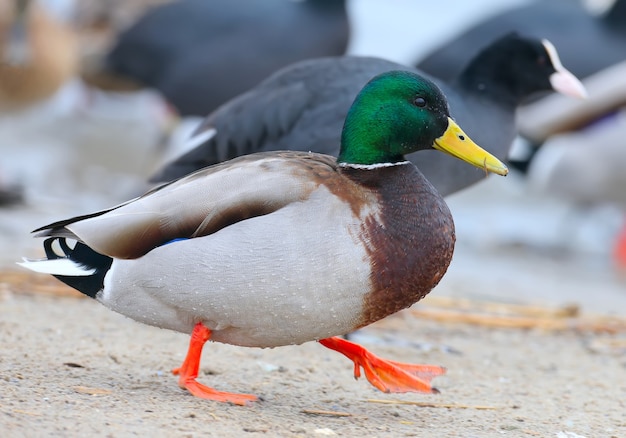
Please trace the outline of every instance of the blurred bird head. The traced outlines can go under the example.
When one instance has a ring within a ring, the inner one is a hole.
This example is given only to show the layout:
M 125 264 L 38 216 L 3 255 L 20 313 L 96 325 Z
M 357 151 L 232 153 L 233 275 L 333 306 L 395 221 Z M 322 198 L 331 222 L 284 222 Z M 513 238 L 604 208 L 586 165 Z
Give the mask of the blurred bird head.
M 510 33 L 494 41 L 477 54 L 458 78 L 467 87 L 476 91 L 496 95 L 500 101 L 509 101 L 510 105 L 516 106 L 522 103 L 535 94 L 550 91 L 555 91 L 570 96 L 580 98 L 586 97 L 586 90 L 580 81 L 562 65 L 556 49 L 549 40 L 522 36 L 516 33 Z
M 2 50 L 1 62 L 9 65 L 15 67 L 23 66 L 29 64 L 33 58 L 32 49 L 29 43 L 28 30 L 28 16 L 30 7 L 32 0 L 13 0 L 13 11 L 4 11 L 7 16 L 2 21 L 6 23 L 6 26 L 3 30 L 5 39 Z

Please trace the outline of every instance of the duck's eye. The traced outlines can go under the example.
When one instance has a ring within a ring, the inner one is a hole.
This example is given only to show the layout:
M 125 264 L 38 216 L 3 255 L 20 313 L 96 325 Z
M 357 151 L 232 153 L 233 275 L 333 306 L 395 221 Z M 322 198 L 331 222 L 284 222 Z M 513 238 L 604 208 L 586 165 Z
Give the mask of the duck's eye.
M 537 64 L 540 66 L 542 66 L 546 64 L 546 60 L 545 56 L 540 56 L 537 60 Z
M 426 106 L 426 100 L 422 97 L 416 97 L 413 102 L 414 105 L 418 107 L 422 108 Z

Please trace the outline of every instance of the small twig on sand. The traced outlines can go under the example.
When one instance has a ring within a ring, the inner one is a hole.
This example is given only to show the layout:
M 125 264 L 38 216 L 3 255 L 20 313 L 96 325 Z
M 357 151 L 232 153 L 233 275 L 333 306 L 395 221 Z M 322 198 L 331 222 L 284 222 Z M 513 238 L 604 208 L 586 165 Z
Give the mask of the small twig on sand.
M 565 318 L 549 318 L 514 316 L 506 316 L 468 312 L 427 308 L 417 308 L 409 310 L 412 315 L 421 319 L 428 319 L 440 322 L 473 324 L 488 327 L 530 329 L 539 329 L 555 331 L 573 330 L 600 333 L 617 333 L 626 331 L 626 320 L 608 316 Z
M 54 277 L 47 275 L 43 275 L 30 272 L 24 272 L 13 270 L 0 272 L 0 287 L 3 287 L 12 293 L 18 293 L 30 295 L 46 295 L 50 296 L 81 297 L 85 297 L 83 294 L 62 283 Z
M 421 319 L 427 319 L 447 323 L 460 323 L 499 328 L 538 329 L 554 331 L 570 330 L 599 333 L 613 333 L 626 332 L 626 319 L 614 316 L 583 314 L 577 306 L 571 305 L 560 307 L 545 307 L 533 305 L 512 304 L 470 300 L 461 298 L 443 297 L 428 297 L 422 302 L 409 310 L 410 314 Z
M 304 409 L 300 411 L 305 414 L 316 415 L 328 416 L 343 417 L 348 417 L 353 416 L 353 414 L 346 412 L 332 411 L 326 410 L 308 409 Z
M 81 386 L 76 386 L 72 388 L 72 389 L 78 393 L 92 395 L 108 395 L 112 393 L 112 391 L 107 389 L 99 388 L 93 388 Z
M 537 317 L 568 318 L 580 316 L 581 311 L 579 306 L 575 304 L 571 304 L 555 307 L 550 307 L 528 304 L 518 304 L 479 300 L 457 297 L 430 295 L 420 301 L 420 304 L 441 308 L 451 308 L 457 310 L 464 310 L 471 309 L 500 314 L 507 314 L 520 316 Z
M 443 408 L 458 409 L 492 410 L 501 409 L 500 407 L 491 406 L 475 405 L 453 404 L 426 402 L 395 400 L 373 399 L 367 399 L 366 401 L 370 403 L 389 404 L 394 404 L 413 405 L 421 407 Z

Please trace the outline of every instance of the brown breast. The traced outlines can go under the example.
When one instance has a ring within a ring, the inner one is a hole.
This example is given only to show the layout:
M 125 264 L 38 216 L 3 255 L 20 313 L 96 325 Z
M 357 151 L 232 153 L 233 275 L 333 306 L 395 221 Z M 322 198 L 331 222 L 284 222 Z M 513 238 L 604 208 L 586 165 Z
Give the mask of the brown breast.
M 381 208 L 379 214 L 368 216 L 363 223 L 360 237 L 364 243 L 370 259 L 372 291 L 366 297 L 361 326 L 368 325 L 417 302 L 432 290 L 444 275 L 452 258 L 455 240 L 455 234 L 452 216 L 443 199 L 413 164 L 408 164 L 371 170 L 362 170 L 347 168 L 341 170 L 344 175 L 377 194 Z

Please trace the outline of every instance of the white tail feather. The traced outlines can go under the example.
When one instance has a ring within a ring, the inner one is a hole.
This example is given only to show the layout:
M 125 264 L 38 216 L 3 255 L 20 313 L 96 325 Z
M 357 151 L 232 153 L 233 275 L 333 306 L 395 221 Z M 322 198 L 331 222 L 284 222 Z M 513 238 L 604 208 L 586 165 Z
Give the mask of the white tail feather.
M 187 140 L 184 145 L 184 150 L 189 151 L 209 140 L 216 135 L 217 132 L 215 128 L 211 128 L 204 131 L 194 134 L 189 138 Z
M 22 262 L 18 262 L 17 264 L 30 270 L 41 273 L 66 276 L 89 276 L 95 273 L 97 271 L 92 268 L 88 268 L 67 258 L 63 258 L 50 260 L 45 259 L 39 260 L 31 260 L 24 258 Z

